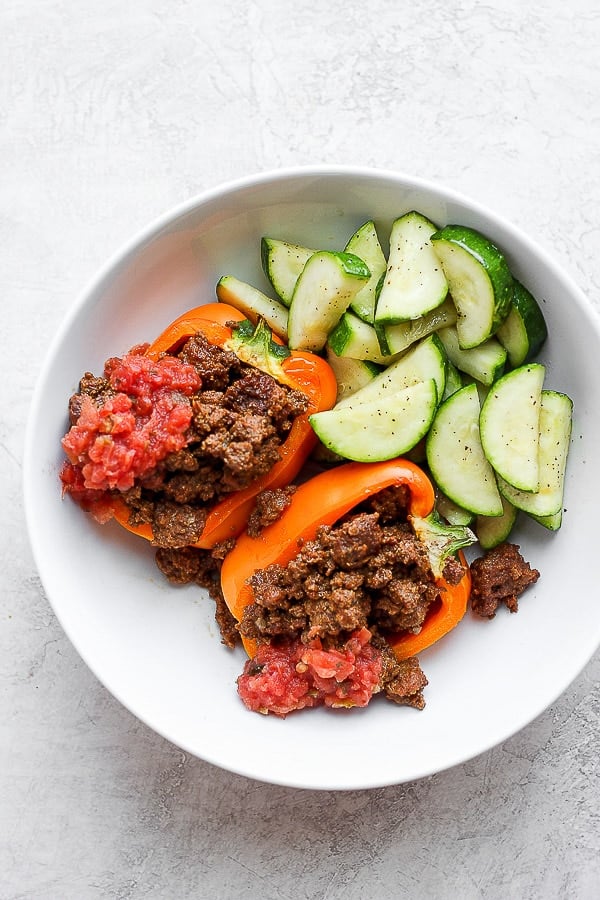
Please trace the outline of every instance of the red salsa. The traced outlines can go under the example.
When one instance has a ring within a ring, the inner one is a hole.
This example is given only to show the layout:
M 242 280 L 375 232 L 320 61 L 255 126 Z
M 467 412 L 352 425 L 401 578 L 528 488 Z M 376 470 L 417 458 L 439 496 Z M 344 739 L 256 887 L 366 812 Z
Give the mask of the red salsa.
M 371 635 L 368 629 L 363 628 L 352 633 L 346 642 L 338 649 L 324 649 L 321 640 L 317 638 L 306 645 L 298 638 L 279 643 L 261 643 L 254 657 L 246 662 L 243 673 L 238 679 L 238 692 L 245 705 L 252 711 L 273 713 L 282 717 L 295 710 L 321 705 L 337 708 L 344 707 L 366 706 L 379 687 L 382 668 L 381 652 L 370 643 Z
M 192 416 L 192 408 L 188 398 L 201 387 L 201 379 L 194 367 L 168 355 L 157 361 L 134 352 L 107 361 L 104 373 L 108 388 L 102 403 L 94 402 L 89 396 L 82 395 L 78 418 L 61 442 L 69 461 L 62 467 L 61 476 L 64 490 L 74 494 L 94 493 L 96 499 L 101 492 L 113 490 L 125 491 L 132 487 L 137 478 L 143 478 L 170 454 L 183 448 L 188 440 L 187 434 Z

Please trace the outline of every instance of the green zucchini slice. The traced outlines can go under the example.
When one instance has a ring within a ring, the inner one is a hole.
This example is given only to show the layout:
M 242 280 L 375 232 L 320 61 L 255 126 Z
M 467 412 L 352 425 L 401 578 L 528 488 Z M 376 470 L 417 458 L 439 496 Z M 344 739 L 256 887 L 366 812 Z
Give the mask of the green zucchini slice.
M 326 358 L 335 376 L 337 384 L 337 401 L 355 393 L 369 383 L 381 373 L 381 367 L 371 361 L 339 356 L 327 346 Z
M 480 420 L 481 441 L 487 458 L 498 475 L 514 487 L 524 491 L 537 491 L 539 487 L 539 456 L 541 397 L 546 369 L 540 364 L 531 363 L 513 370 L 496 381 L 488 393 L 482 408 Z
M 544 390 L 541 396 L 539 458 L 539 489 L 535 492 L 522 491 L 507 483 L 503 478 L 499 477 L 498 482 L 502 495 L 516 507 L 535 517 L 556 517 L 562 509 L 567 458 L 570 442 L 572 423 L 572 401 L 567 395 L 559 392 Z
M 476 385 L 472 383 L 458 390 L 440 405 L 427 437 L 426 449 L 428 465 L 439 488 L 457 505 L 476 514 L 490 516 L 501 516 L 503 509 L 494 472 L 484 453 L 480 438 L 479 428 L 480 404 Z
M 296 283 L 306 263 L 315 251 L 301 245 L 269 237 L 262 237 L 261 242 L 261 259 L 263 271 L 271 284 L 275 292 L 285 306 L 290 305 Z
M 361 319 L 348 309 L 342 316 L 329 335 L 327 344 L 337 356 L 358 359 L 369 360 L 382 365 L 388 364 L 392 358 L 382 353 L 377 335 L 374 326 Z
M 547 328 L 543 313 L 535 298 L 519 281 L 515 280 L 512 307 L 507 317 L 497 331 L 495 335 L 507 351 L 509 364 L 513 367 L 517 367 L 531 360 L 537 355 L 547 338 Z
M 416 446 L 428 431 L 437 407 L 437 389 L 434 378 L 411 385 L 390 395 L 376 397 L 360 403 L 361 390 L 332 409 L 314 414 L 309 417 L 312 426 L 320 441 L 331 451 L 345 458 L 362 462 L 369 462 L 390 459 L 406 453 Z
M 474 229 L 458 225 L 448 225 L 431 236 L 431 241 L 447 278 L 450 293 L 458 311 L 457 328 L 460 346 L 464 349 L 476 347 L 491 337 L 500 326 L 510 311 L 513 294 L 513 279 L 504 255 L 490 240 Z
M 474 529 L 481 547 L 485 550 L 490 550 L 507 540 L 514 526 L 518 512 L 516 508 L 507 500 L 503 497 L 501 497 L 503 509 L 502 515 L 493 517 L 481 516 L 476 516 Z
M 390 248 L 386 271 L 375 311 L 375 320 L 381 324 L 392 324 L 411 320 L 424 315 L 442 304 L 448 294 L 448 282 L 430 240 L 431 235 L 437 232 L 437 227 L 420 213 L 412 211 L 393 221 L 390 237 Z
M 418 340 L 442 328 L 454 325 L 457 320 L 457 311 L 452 301 L 449 297 L 439 306 L 424 315 L 412 320 L 393 325 L 381 325 L 375 321 L 375 326 L 382 351 L 392 356 L 404 351 Z
M 443 346 L 436 335 L 431 335 L 412 347 L 406 354 L 386 367 L 380 374 L 361 389 L 358 399 L 364 402 L 393 395 L 412 385 L 431 379 L 435 381 L 438 398 L 442 396 L 445 385 L 446 357 Z M 357 398 L 351 400 L 344 400 L 337 406 L 354 404 Z
M 437 333 L 444 346 L 449 359 L 457 369 L 473 378 L 482 385 L 491 385 L 503 374 L 507 355 L 505 348 L 493 337 L 474 348 L 461 349 L 456 325 L 437 330 Z
M 350 238 L 345 248 L 346 252 L 354 254 L 363 260 L 371 271 L 371 276 L 364 286 L 362 286 L 350 304 L 350 308 L 360 319 L 373 325 L 376 302 L 378 282 L 386 270 L 387 262 L 378 237 L 374 222 L 370 220 L 362 225 Z
M 352 254 L 332 251 L 321 251 L 312 255 L 305 265 L 295 287 L 289 310 L 288 327 L 289 348 L 317 351 L 324 347 L 329 335 L 362 286 L 370 278 L 370 272 L 364 261 Z

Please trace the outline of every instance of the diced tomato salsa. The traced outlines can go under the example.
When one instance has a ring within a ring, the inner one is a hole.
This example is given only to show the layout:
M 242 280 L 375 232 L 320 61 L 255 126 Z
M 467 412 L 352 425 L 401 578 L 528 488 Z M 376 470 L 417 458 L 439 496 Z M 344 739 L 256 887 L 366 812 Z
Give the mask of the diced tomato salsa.
M 282 717 L 295 710 L 321 705 L 337 708 L 342 707 L 366 706 L 379 685 L 382 668 L 381 652 L 370 643 L 371 634 L 365 627 L 354 632 L 340 649 L 326 651 L 318 638 L 307 645 L 296 639 L 279 644 L 260 644 L 254 657 L 246 662 L 242 675 L 238 679 L 238 692 L 245 705 L 252 711 L 273 713 Z
M 187 432 L 192 416 L 192 408 L 188 398 L 201 387 L 201 379 L 194 368 L 173 357 L 165 357 L 156 361 L 135 352 L 119 358 L 113 358 L 106 363 L 104 375 L 112 392 L 99 406 L 89 397 L 83 395 L 78 419 L 63 439 L 62 444 L 69 461 L 63 468 L 61 475 L 64 489 L 71 492 L 127 490 L 133 486 L 135 479 L 150 472 L 169 454 L 183 448 L 187 441 Z

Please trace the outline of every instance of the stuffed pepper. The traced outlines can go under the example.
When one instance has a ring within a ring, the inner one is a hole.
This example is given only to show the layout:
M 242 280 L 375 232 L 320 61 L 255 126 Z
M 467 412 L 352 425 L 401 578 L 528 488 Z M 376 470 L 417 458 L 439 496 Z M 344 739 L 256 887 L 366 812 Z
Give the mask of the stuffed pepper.
M 312 354 L 288 349 L 277 340 L 263 322 L 253 325 L 232 307 L 220 302 L 201 306 L 178 317 L 153 343 L 137 346 L 123 356 L 107 360 L 101 377 L 86 373 L 69 403 L 70 428 L 61 442 L 67 457 L 61 472 L 62 489 L 101 523 L 114 519 L 164 552 L 167 568 L 169 551 L 192 547 L 210 551 L 225 545 L 245 528 L 260 495 L 287 490 L 317 442 L 307 417 L 313 412 L 330 407 L 335 402 L 336 381 L 326 361 Z
M 375 463 L 347 463 L 320 474 L 300 485 L 280 517 L 255 535 L 243 533 L 222 562 L 221 585 L 225 601 L 238 625 L 249 659 L 238 681 L 239 694 L 250 710 L 284 716 L 291 711 L 313 706 L 347 707 L 367 705 L 373 695 L 380 692 L 393 701 L 418 708 L 424 707 L 423 689 L 428 682 L 415 655 L 452 630 L 465 615 L 470 589 L 470 572 L 461 550 L 476 540 L 468 527 L 444 525 L 434 512 L 434 490 L 423 470 L 405 459 Z

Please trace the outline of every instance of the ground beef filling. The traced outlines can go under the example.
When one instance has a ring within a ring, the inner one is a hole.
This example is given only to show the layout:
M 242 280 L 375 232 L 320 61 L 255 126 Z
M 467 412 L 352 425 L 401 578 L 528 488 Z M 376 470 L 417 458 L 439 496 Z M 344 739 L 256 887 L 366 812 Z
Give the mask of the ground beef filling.
M 378 513 L 362 512 L 334 526 L 321 526 L 314 540 L 306 542 L 297 555 L 287 566 L 272 565 L 255 573 L 250 580 L 255 602 L 246 609 L 240 627 L 243 636 L 260 640 L 281 636 L 298 636 L 306 643 L 317 637 L 327 640 L 363 627 L 373 628 L 381 634 L 420 629 L 430 607 L 439 597 L 439 590 L 432 575 L 426 551 L 407 523 L 380 525 Z
M 540 576 L 539 571 L 532 568 L 519 552 L 519 546 L 511 543 L 503 543 L 471 563 L 472 586 L 471 591 L 471 607 L 476 614 L 485 618 L 493 618 L 500 604 L 504 603 L 511 612 L 518 612 L 518 598 L 528 586 L 536 582 Z
M 287 437 L 295 418 L 307 408 L 307 396 L 279 383 L 270 375 L 240 361 L 235 354 L 209 343 L 203 335 L 199 334 L 187 340 L 175 358 L 181 370 L 194 374 L 196 381 L 191 380 L 192 390 L 165 394 L 184 422 L 170 452 L 157 452 L 150 465 L 128 473 L 128 480 L 101 484 L 109 492 L 115 485 L 130 510 L 130 522 L 134 525 L 148 524 L 152 526 L 155 546 L 163 548 L 183 548 L 198 541 L 210 509 L 228 494 L 246 488 L 271 469 L 280 460 L 280 447 Z M 114 385 L 113 370 L 120 360 L 108 362 L 102 379 L 88 373 L 82 378 L 78 392 L 70 400 L 69 409 L 72 431 L 77 428 L 83 410 L 92 411 L 109 407 L 136 387 Z M 254 528 L 262 519 L 273 518 L 275 500 L 255 517 Z M 75 484 L 75 475 L 68 473 L 74 484 L 64 487 L 75 495 L 78 488 L 83 501 L 82 484 Z M 154 427 L 152 435 L 152 445 L 160 444 L 161 436 Z M 137 359 L 146 363 L 148 359 L 138 352 Z M 123 460 L 127 457 L 128 445 L 123 452 Z
M 314 540 L 306 542 L 287 566 L 273 565 L 258 571 L 250 579 L 255 602 L 246 608 L 239 628 L 243 636 L 258 641 L 259 653 L 248 663 L 237 685 L 243 700 L 250 708 L 282 715 L 285 704 L 295 708 L 322 703 L 329 705 L 364 705 L 365 694 L 360 692 L 360 671 L 368 673 L 369 695 L 382 690 L 393 701 L 422 709 L 424 702 L 422 691 L 427 681 L 416 659 L 400 663 L 389 648 L 384 636 L 403 631 L 419 631 L 432 605 L 440 598 L 425 549 L 406 522 L 407 490 L 390 488 L 353 511 L 351 515 L 331 526 L 320 526 Z M 354 670 L 329 675 L 334 680 L 325 686 L 315 677 L 312 667 L 313 651 L 335 657 L 326 661 L 333 674 L 336 655 L 354 653 Z M 294 706 L 295 698 L 285 694 L 285 671 L 295 672 L 289 685 L 292 696 L 299 689 L 302 706 Z M 361 649 L 358 653 L 348 650 L 358 639 Z
M 289 505 L 296 488 L 293 484 L 283 488 L 266 490 L 257 495 L 255 506 L 249 517 L 246 528 L 248 534 L 252 537 L 257 537 L 265 527 L 278 519 Z

